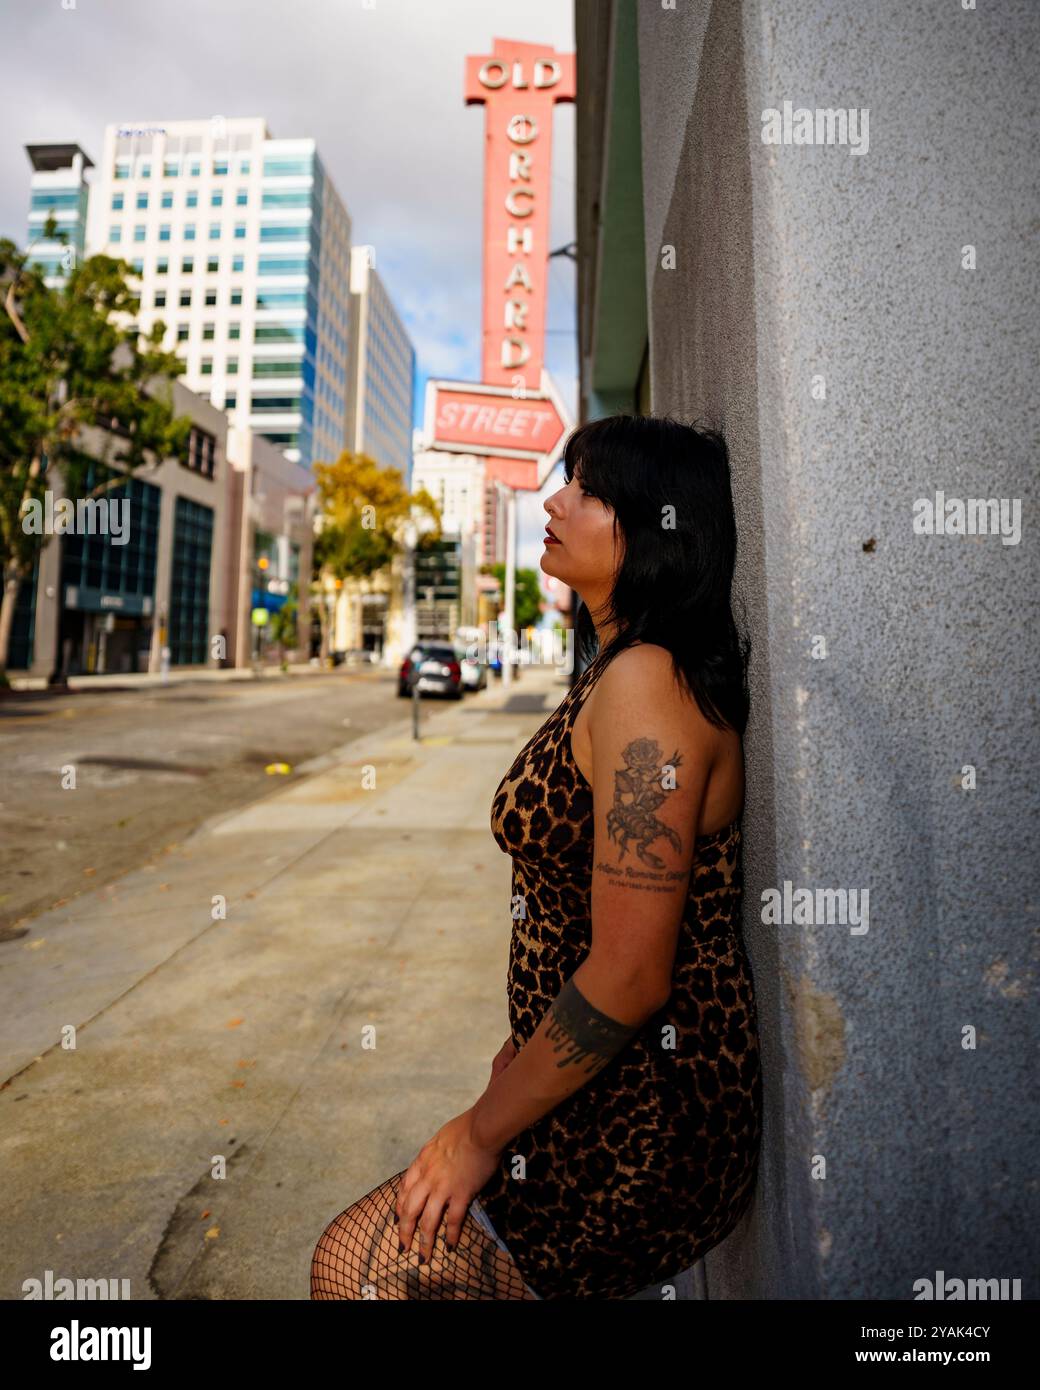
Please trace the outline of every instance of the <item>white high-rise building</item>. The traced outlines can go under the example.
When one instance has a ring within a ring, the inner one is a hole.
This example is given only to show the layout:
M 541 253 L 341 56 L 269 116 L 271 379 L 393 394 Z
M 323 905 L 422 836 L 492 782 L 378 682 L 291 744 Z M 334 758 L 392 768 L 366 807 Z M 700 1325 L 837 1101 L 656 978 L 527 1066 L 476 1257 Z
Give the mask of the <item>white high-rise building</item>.
M 263 118 L 215 118 L 192 121 L 163 121 L 106 127 L 103 154 L 91 191 L 87 235 L 88 252 L 103 252 L 130 261 L 140 282 L 139 327 L 146 332 L 157 319 L 167 326 L 164 345 L 184 357 L 184 384 L 228 413 L 234 426 L 247 426 L 306 467 L 318 460 L 335 461 L 345 444 L 350 343 L 350 217 L 319 160 L 313 139 L 272 140 Z
M 31 262 L 42 269 L 47 287 L 55 288 L 62 284 L 70 269 L 84 257 L 89 188 L 85 179 L 85 171 L 94 165 L 89 157 L 75 142 L 26 145 L 32 168 L 27 247 Z M 54 213 L 58 240 L 44 240 L 43 232 L 47 217 Z

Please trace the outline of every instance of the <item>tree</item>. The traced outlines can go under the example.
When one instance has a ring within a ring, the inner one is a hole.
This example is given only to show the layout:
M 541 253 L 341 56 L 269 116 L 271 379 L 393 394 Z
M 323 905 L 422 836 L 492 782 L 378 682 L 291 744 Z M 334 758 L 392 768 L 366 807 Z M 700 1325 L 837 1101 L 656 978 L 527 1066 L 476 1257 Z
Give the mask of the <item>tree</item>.
M 91 469 L 102 478 L 85 496 L 93 499 L 122 484 L 137 468 L 174 456 L 186 460 L 191 418 L 174 416 L 170 382 L 184 371 L 181 360 L 161 348 L 165 325 L 158 321 L 147 335 L 117 325 L 117 316 L 137 313 L 140 302 L 126 283 L 133 270 L 126 262 L 95 255 L 71 270 L 60 290 L 48 289 L 39 271 L 9 239 L 0 239 L 0 284 L 5 312 L 0 318 L 0 538 L 3 589 L 0 605 L 0 681 L 4 682 L 18 589 L 49 539 L 22 524 L 31 506 L 41 507 L 48 489 L 74 499 L 83 497 Z M 87 442 L 86 431 L 94 430 L 101 441 L 95 448 Z M 43 236 L 54 237 L 55 223 L 51 213 Z
M 290 587 L 285 604 L 271 615 L 269 632 L 271 641 L 275 643 L 278 649 L 280 665 L 283 672 L 289 668 L 285 653 L 287 648 L 294 648 L 298 645 L 297 628 L 298 606 L 298 589 L 295 581 Z
M 514 604 L 515 608 L 514 625 L 517 631 L 521 632 L 526 628 L 537 624 L 543 608 L 543 602 L 538 574 L 534 569 L 517 567 L 516 574 Z M 505 592 L 505 565 L 501 563 L 483 565 L 480 573 L 491 574 L 498 580 L 503 596 Z
M 440 536 L 440 514 L 435 500 L 423 489 L 409 495 L 399 468 L 383 467 L 366 454 L 345 451 L 334 464 L 315 464 L 320 506 L 320 530 L 315 540 L 314 563 L 316 602 L 322 633 L 322 658 L 327 658 L 330 637 L 323 590 L 325 576 L 334 580 L 338 589 L 345 580 L 365 578 L 387 567 L 402 542 L 408 524 L 424 514 L 433 520 L 432 534 Z

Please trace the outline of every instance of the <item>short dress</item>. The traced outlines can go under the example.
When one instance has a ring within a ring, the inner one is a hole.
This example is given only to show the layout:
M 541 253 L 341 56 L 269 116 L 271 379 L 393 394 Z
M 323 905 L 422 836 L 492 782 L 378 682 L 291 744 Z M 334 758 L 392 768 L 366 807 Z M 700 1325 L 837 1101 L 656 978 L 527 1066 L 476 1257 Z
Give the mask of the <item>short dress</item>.
M 508 1142 L 496 1171 L 474 1199 L 495 1239 L 508 1250 L 530 1292 L 542 1299 L 624 1298 L 674 1278 L 731 1233 L 752 1200 L 759 1156 L 762 1107 L 760 1054 L 752 972 L 741 936 L 742 833 L 739 821 L 698 839 L 677 945 L 671 996 L 612 1059 L 570 1096 Z M 573 759 L 569 734 L 582 703 L 604 666 L 601 652 L 579 677 L 559 706 L 521 750 L 493 795 L 491 833 L 512 860 L 512 928 L 507 979 L 507 1003 L 513 1043 L 521 1049 L 590 949 L 594 822 L 592 789 Z

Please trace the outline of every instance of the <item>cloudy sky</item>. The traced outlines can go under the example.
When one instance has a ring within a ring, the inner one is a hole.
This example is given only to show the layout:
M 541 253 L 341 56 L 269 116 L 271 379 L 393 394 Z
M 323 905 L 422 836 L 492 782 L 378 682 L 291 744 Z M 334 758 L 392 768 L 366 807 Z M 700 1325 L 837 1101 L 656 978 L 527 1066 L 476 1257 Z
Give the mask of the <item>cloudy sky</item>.
M 353 221 L 353 241 L 376 245 L 377 266 L 414 342 L 417 355 L 417 416 L 429 375 L 478 380 L 480 367 L 483 108 L 463 103 L 464 56 L 489 52 L 494 37 L 516 38 L 574 50 L 570 0 L 63 0 L 0 0 L 6 50 L 0 104 L 0 235 L 25 245 L 30 167 L 24 148 L 28 143 L 77 142 L 97 161 L 106 123 L 149 124 L 214 116 L 263 116 L 274 138 L 312 137 Z M 573 261 L 558 256 L 550 262 L 546 363 L 573 414 L 576 403 L 575 275 Z M 551 228 L 553 249 L 574 238 L 573 105 L 560 104 L 555 117 Z M 520 495 L 520 564 L 537 567 L 545 518 L 540 499 L 562 484 L 558 468 L 541 495 Z

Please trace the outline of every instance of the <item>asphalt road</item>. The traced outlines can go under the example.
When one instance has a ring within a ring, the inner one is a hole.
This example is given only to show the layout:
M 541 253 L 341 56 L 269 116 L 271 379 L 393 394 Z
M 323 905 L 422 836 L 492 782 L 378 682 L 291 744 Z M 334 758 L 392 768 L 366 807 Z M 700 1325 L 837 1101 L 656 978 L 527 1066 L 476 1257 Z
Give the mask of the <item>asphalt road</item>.
M 24 920 L 82 891 L 108 882 L 180 840 L 209 816 L 257 800 L 299 774 L 300 764 L 409 716 L 409 703 L 396 699 L 396 673 L 372 671 L 285 676 L 275 673 L 256 681 L 186 683 L 142 689 L 82 691 L 53 696 L 6 697 L 0 705 L 0 755 L 3 771 L 0 811 L 0 938 L 23 934 Z M 62 768 L 75 768 L 75 788 L 64 789 Z M 268 774 L 264 768 L 277 762 L 290 765 L 291 774 Z

